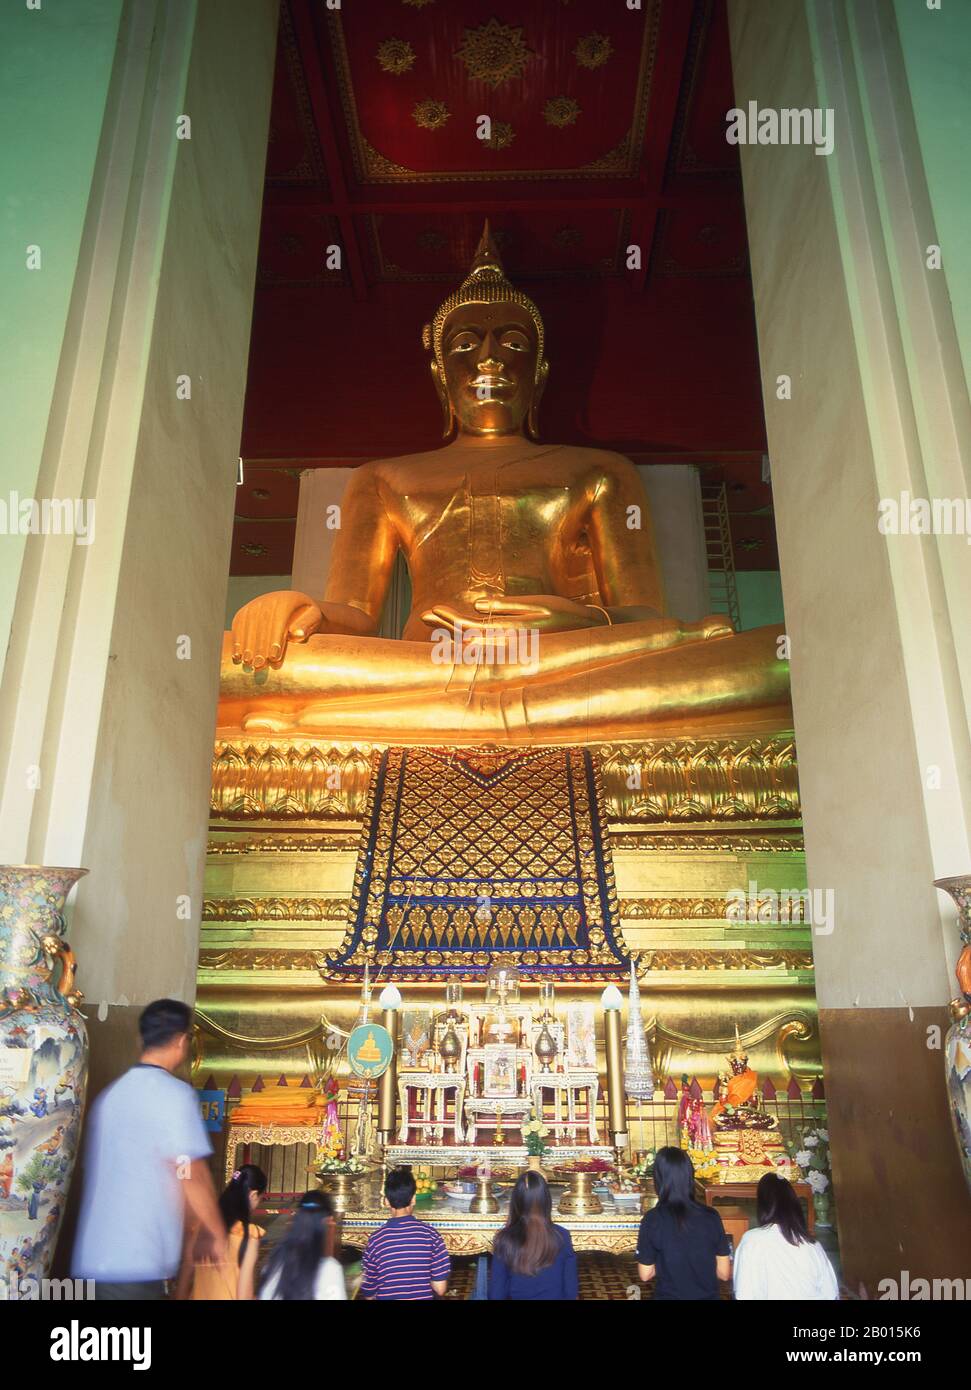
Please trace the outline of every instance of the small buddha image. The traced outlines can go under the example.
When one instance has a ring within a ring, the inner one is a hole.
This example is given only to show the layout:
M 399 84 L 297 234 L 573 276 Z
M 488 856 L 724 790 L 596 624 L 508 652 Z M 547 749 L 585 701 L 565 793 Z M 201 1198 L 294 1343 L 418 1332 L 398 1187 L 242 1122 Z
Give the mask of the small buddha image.
M 357 1050 L 356 1057 L 361 1063 L 373 1065 L 381 1061 L 382 1053 L 375 1040 L 373 1032 L 369 1031 L 365 1040 Z
M 716 1102 L 712 1108 L 709 1119 L 713 1131 L 746 1129 L 769 1130 L 778 1128 L 777 1121 L 766 1113 L 758 1083 L 758 1074 L 748 1066 L 748 1055 L 742 1050 L 737 1023 L 735 1029 L 735 1050 L 727 1056 L 732 1071 L 722 1075 L 716 1088 Z

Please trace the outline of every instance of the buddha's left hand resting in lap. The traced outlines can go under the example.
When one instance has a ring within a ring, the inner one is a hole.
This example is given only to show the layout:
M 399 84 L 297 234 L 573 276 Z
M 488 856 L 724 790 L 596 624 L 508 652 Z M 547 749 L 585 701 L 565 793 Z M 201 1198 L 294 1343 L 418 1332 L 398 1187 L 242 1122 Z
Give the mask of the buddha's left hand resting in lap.
M 572 743 L 682 731 L 716 732 L 784 726 L 789 719 L 787 665 L 777 657 L 778 628 L 734 634 L 722 615 L 687 624 L 666 616 L 648 505 L 636 468 L 623 456 L 601 450 L 536 443 L 536 416 L 547 373 L 542 320 L 534 304 L 508 283 L 486 232 L 466 283 L 442 305 L 424 337 L 450 443 L 431 452 L 368 463 L 355 470 L 346 490 L 324 598 L 287 590 L 262 596 L 239 609 L 224 645 L 220 731 L 317 734 L 379 742 Z M 376 637 L 398 550 L 407 563 L 414 602 L 401 641 Z

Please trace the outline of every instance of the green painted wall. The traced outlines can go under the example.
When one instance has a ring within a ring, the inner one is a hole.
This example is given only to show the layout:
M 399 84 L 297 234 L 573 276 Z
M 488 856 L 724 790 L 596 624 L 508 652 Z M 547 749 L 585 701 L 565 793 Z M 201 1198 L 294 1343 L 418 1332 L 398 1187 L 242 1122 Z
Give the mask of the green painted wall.
M 736 584 L 739 602 L 741 629 L 745 630 L 784 622 L 781 582 L 779 571 L 736 571 Z
M 97 151 L 122 8 L 122 0 L 43 0 L 39 10 L 8 0 L 0 10 L 0 166 L 0 303 L 2 307 L 4 368 L 0 378 L 0 500 L 15 490 L 22 498 L 34 496 Z M 0 533 L 0 674 L 5 658 L 26 537 Z M 27 246 L 40 247 L 41 269 L 27 270 Z
M 926 0 L 894 0 L 897 22 L 932 207 L 966 376 L 971 388 L 971 0 L 940 0 L 941 9 L 927 9 Z

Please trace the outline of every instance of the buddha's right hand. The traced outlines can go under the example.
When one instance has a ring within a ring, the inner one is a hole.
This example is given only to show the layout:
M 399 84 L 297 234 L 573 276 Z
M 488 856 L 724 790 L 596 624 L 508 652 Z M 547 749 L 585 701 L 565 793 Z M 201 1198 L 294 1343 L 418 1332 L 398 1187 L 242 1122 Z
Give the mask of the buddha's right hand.
M 275 591 L 258 597 L 245 604 L 235 615 L 232 626 L 233 661 L 258 670 L 267 665 L 279 666 L 284 657 L 288 640 L 305 641 L 319 629 L 323 621 L 321 610 L 310 597 L 298 591 Z

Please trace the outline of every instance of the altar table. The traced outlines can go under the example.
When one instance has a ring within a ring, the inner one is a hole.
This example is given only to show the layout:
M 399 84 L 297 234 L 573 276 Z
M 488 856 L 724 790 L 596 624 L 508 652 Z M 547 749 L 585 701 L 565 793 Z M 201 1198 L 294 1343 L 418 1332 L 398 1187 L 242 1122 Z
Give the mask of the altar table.
M 487 1215 L 474 1215 L 462 1205 L 438 1195 L 428 1204 L 416 1205 L 414 1212 L 416 1218 L 435 1227 L 441 1233 L 449 1254 L 466 1256 L 490 1253 L 495 1234 L 506 1224 L 508 1195 L 499 1192 L 499 1213 Z M 638 1205 L 617 1207 L 608 1195 L 599 1193 L 604 1209 L 601 1214 L 590 1216 L 561 1215 L 555 1209 L 563 1188 L 554 1186 L 554 1221 L 570 1231 L 574 1247 L 578 1251 L 594 1251 L 633 1256 L 642 1215 Z M 344 1244 L 362 1249 L 369 1236 L 388 1220 L 387 1208 L 380 1205 L 377 1189 L 362 1192 L 362 1210 L 344 1213 L 341 1224 L 341 1237 Z
M 319 1146 L 324 1143 L 326 1124 L 318 1117 L 315 1124 L 303 1126 L 261 1125 L 228 1125 L 225 1160 L 225 1178 L 227 1185 L 237 1167 L 237 1153 L 239 1149 L 252 1144 L 268 1147 L 272 1146 L 287 1147 L 296 1144 L 304 1143 Z
M 756 1202 L 757 1182 L 712 1182 L 696 1184 L 702 1199 L 707 1206 L 715 1207 L 719 1198 L 728 1201 L 740 1199 Z M 808 1182 L 800 1181 L 791 1184 L 797 1197 L 806 1202 L 807 1212 L 807 1226 L 810 1234 L 814 1233 L 815 1217 L 813 1191 Z

